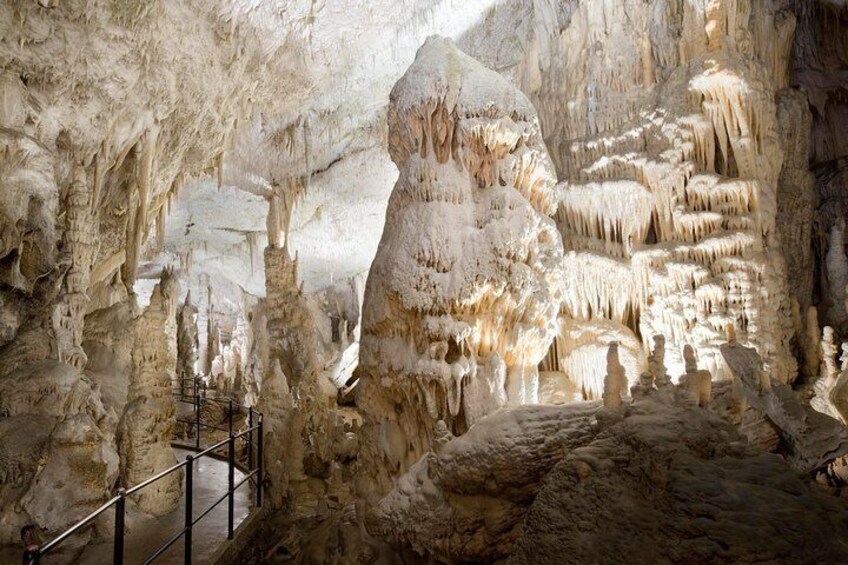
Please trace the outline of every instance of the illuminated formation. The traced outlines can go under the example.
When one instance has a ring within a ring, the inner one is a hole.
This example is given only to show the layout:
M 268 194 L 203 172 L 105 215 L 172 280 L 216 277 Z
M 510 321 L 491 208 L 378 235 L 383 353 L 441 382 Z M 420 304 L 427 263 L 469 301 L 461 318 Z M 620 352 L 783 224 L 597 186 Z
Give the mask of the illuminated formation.
M 591 398 L 599 398 L 606 349 L 611 339 L 621 342 L 629 381 L 633 384 L 645 366 L 642 352 L 656 333 L 666 336 L 667 365 L 675 378 L 684 372 L 683 346 L 695 345 L 702 365 L 721 378 L 727 375 L 717 348 L 728 324 L 736 325 L 739 340 L 757 347 L 771 373 L 784 382 L 794 379 L 797 367 L 789 346 L 799 320 L 793 321 L 780 233 L 792 253 L 793 275 L 809 276 L 796 262 L 795 228 L 805 223 L 790 211 L 779 225 L 778 193 L 783 182 L 792 193 L 791 182 L 810 182 L 807 176 L 780 167 L 787 152 L 797 168 L 794 126 L 783 128 L 780 120 L 803 112 L 785 116 L 774 95 L 788 86 L 793 20 L 774 14 L 760 2 L 710 2 L 704 13 L 688 3 L 669 4 L 654 12 L 646 4 L 626 1 L 602 8 L 602 2 L 582 2 L 561 38 L 560 57 L 550 59 L 551 75 L 531 98 L 540 100 L 546 133 L 560 176 L 562 194 L 557 218 L 565 249 L 566 298 L 563 309 L 569 320 L 557 343 L 559 367 Z M 607 61 L 596 68 L 577 55 L 578 47 L 595 44 Z M 677 21 L 684 31 L 676 38 L 661 28 Z M 809 284 L 793 280 L 793 287 L 810 294 Z M 635 23 L 619 30 L 624 13 Z M 597 37 L 617 38 L 597 44 Z

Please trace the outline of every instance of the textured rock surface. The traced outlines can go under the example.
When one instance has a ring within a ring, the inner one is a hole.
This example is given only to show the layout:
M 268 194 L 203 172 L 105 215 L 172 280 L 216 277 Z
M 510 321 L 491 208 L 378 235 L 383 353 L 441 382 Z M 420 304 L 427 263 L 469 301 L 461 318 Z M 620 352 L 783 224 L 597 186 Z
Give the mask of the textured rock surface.
M 538 393 L 538 365 L 553 338 L 561 294 L 561 242 L 551 217 L 556 205 L 553 175 L 533 108 L 524 96 L 501 77 L 460 52 L 449 40 L 433 37 L 419 50 L 416 60 L 392 91 L 389 115 L 389 151 L 402 173 L 390 200 L 385 231 L 366 286 L 360 359 L 358 404 L 368 419 L 367 456 L 383 487 L 386 477 L 405 469 L 430 447 L 434 422 L 444 420 L 453 432 L 463 432 L 477 419 L 505 404 L 535 403 Z
M 19 543 L 19 528 L 33 522 L 51 533 L 57 533 L 95 510 L 109 494 L 120 470 L 114 440 L 117 419 L 114 412 L 105 409 L 89 380 L 72 366 L 52 360 L 45 360 L 8 373 L 0 382 L 0 503 L 0 543 Z
M 385 497 L 368 517 L 369 530 L 391 543 L 410 546 L 420 553 L 430 553 L 445 561 L 490 562 L 508 555 L 512 545 L 520 535 L 522 518 L 550 469 L 572 449 L 586 444 L 598 432 L 592 418 L 599 408 L 598 402 L 552 407 L 522 406 L 501 411 L 484 418 L 464 435 L 455 439 L 445 438 L 446 442 L 420 460 L 400 479 L 391 493 Z
M 812 486 L 784 463 L 779 455 L 759 453 L 747 446 L 732 425 L 701 409 L 675 405 L 651 396 L 635 402 L 626 418 L 604 430 L 589 444 L 574 450 L 550 472 L 525 518 L 522 535 L 509 562 L 517 564 L 574 563 L 619 563 L 624 555 L 632 562 L 692 563 L 725 562 L 738 563 L 836 561 L 848 559 L 848 547 L 837 533 L 846 527 L 844 504 Z
M 846 527 L 844 505 L 808 481 L 808 472 L 848 451 L 844 429 L 835 421 L 802 406 L 786 385 L 761 374 L 762 361 L 753 348 L 724 343 L 721 350 L 733 372 L 734 384 L 721 383 L 715 399 L 691 394 L 689 382 L 653 388 L 650 379 L 634 388 L 633 401 L 601 409 L 595 401 L 554 407 L 510 407 L 484 418 L 460 438 L 445 437 L 404 475 L 369 516 L 369 527 L 390 542 L 450 562 L 571 563 L 618 563 L 626 553 L 633 562 L 792 562 L 807 554 L 809 540 L 815 539 L 814 558 L 843 560 L 848 548 L 840 539 L 827 536 L 823 532 Z M 755 430 L 757 417 L 770 422 L 788 448 L 746 438 Z M 761 531 L 779 537 L 790 522 L 793 530 L 775 544 L 759 537 Z M 604 395 L 612 395 L 616 384 L 609 381 Z
M 177 364 L 176 369 L 177 387 L 186 395 L 194 395 L 193 384 L 188 380 L 196 378 L 196 364 L 198 360 L 199 339 L 197 321 L 198 310 L 191 302 L 190 291 L 186 296 L 184 303 L 179 309 L 177 317 L 177 333 L 176 337 L 177 347 Z
M 53 534 L 106 499 L 116 485 L 133 484 L 168 464 L 173 407 L 164 390 L 174 376 L 203 372 L 211 389 L 267 410 L 268 502 L 290 513 L 277 557 L 316 562 L 415 562 L 415 549 L 452 561 L 504 559 L 519 540 L 523 558 L 606 561 L 632 545 L 634 560 L 800 561 L 798 531 L 812 541 L 815 560 L 843 562 L 841 510 L 808 494 L 807 476 L 837 495 L 847 482 L 844 427 L 807 406 L 844 420 L 848 417 L 848 366 L 836 359 L 848 331 L 846 221 L 848 206 L 848 8 L 842 0 L 126 0 L 40 0 L 0 4 L 0 542 L 15 542 L 21 525 L 32 522 Z M 188 307 L 175 333 L 172 294 L 155 286 L 167 264 L 197 303 L 198 336 Z M 433 32 L 452 38 L 489 72 L 440 40 L 429 41 L 390 98 L 389 91 Z M 137 502 L 158 513 L 174 504 L 176 484 Z M 384 243 L 372 272 L 361 328 L 362 294 L 381 231 Z M 749 525 L 735 521 L 741 506 L 729 493 L 754 502 Z M 552 409 L 522 405 L 589 399 L 589 404 Z M 396 545 L 397 554 L 364 528 L 369 505 L 368 527 Z M 226 412 L 210 405 L 202 413 L 220 423 Z M 666 489 L 636 478 L 645 467 Z M 393 494 L 354 502 L 354 480 L 361 495 Z M 728 526 L 721 532 L 697 510 Z M 824 541 L 807 527 L 835 533 Z

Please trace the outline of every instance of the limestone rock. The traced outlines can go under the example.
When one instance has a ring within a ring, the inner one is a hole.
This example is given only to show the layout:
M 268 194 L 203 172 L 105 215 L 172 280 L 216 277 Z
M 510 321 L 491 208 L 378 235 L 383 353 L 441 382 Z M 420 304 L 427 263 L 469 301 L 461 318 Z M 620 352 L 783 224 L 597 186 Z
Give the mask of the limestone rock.
M 729 343 L 721 346 L 721 352 L 733 375 L 733 395 L 738 406 L 743 410 L 751 410 L 758 413 L 775 428 L 787 453 L 786 457 L 792 466 L 803 472 L 808 472 L 841 455 L 848 449 L 848 432 L 839 421 L 825 415 L 804 404 L 789 386 L 770 377 L 762 368 L 762 361 L 755 349 Z M 735 420 L 739 424 L 741 415 L 737 412 Z
M 557 406 L 528 406 L 512 407 L 483 418 L 465 434 L 444 444 L 437 454 L 427 454 L 408 471 L 368 517 L 369 530 L 393 544 L 408 545 L 420 553 L 433 555 L 441 560 L 459 562 L 492 562 L 509 554 L 511 546 L 520 535 L 522 518 L 551 468 L 573 449 L 589 442 L 598 431 L 591 421 L 600 407 L 598 401 Z
M 18 531 L 26 524 L 36 524 L 50 534 L 57 534 L 94 510 L 111 495 L 118 473 L 119 461 L 113 438 L 117 420 L 114 413 L 105 409 L 91 382 L 72 366 L 52 360 L 46 360 L 20 369 L 0 379 L 0 525 L 0 543 L 18 543 Z
M 186 379 L 193 379 L 196 375 L 195 365 L 198 359 L 199 341 L 197 322 L 198 309 L 191 302 L 191 295 L 188 291 L 184 303 L 179 310 L 177 320 L 177 359 L 176 376 L 180 384 L 179 388 L 187 395 L 193 395 L 192 384 Z
M 716 562 L 750 563 L 773 562 L 787 563 L 810 560 L 839 561 L 848 559 L 848 551 L 832 532 L 844 529 L 846 511 L 838 501 L 812 486 L 795 472 L 778 455 L 758 453 L 747 446 L 731 424 L 703 410 L 683 405 L 668 406 L 656 396 L 636 401 L 629 417 L 600 433 L 589 445 L 575 449 L 550 472 L 524 520 L 523 529 L 508 564 L 619 563 L 624 555 L 633 563 L 663 562 L 668 563 Z M 782 526 L 790 521 L 794 526 L 790 532 Z
M 789 135 L 790 116 L 804 116 L 804 107 L 787 107 L 799 98 L 787 94 L 784 111 L 777 107 L 774 94 L 788 88 L 794 19 L 783 3 L 750 1 L 654 4 L 631 0 L 612 3 L 594 0 L 569 3 L 551 39 L 528 51 L 527 68 L 537 67 L 541 76 L 525 84 L 545 126 L 545 137 L 560 178 L 560 204 L 556 218 L 563 237 L 567 290 L 563 313 L 577 324 L 594 325 L 600 318 L 619 328 L 619 332 L 642 336 L 646 350 L 651 335 L 663 334 L 667 337 L 666 364 L 674 378 L 684 373 L 683 346 L 688 343 L 697 348 L 702 368 L 727 379 L 718 350 L 728 323 L 736 325 L 740 341 L 758 348 L 770 373 L 785 383 L 795 377 L 796 369 L 790 347 L 795 331 L 787 279 L 784 251 L 809 246 L 804 233 L 805 215 L 787 225 L 787 249 L 778 237 L 779 187 L 784 142 L 792 151 L 782 190 L 809 190 L 808 179 L 794 169 L 802 161 L 803 135 Z M 595 363 L 586 379 L 600 384 L 604 376 L 603 363 Z M 807 288 L 807 274 L 801 266 L 791 272 L 803 277 L 792 288 Z M 641 370 L 628 370 L 629 384 L 634 384 Z M 809 213 L 809 194 L 802 194 L 803 213 Z M 794 210 L 788 200 L 782 218 Z M 565 365 L 570 351 L 562 350 Z

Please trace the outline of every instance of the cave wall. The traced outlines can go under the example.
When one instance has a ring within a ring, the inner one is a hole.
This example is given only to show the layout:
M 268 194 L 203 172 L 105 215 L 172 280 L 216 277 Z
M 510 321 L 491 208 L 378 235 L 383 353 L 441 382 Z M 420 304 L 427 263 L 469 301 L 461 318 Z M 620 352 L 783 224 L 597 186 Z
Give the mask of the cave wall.
M 166 214 L 179 186 L 211 171 L 232 138 L 238 118 L 248 114 L 248 100 L 275 100 L 269 93 L 283 85 L 303 84 L 284 68 L 293 61 L 271 62 L 274 51 L 257 37 L 252 22 L 230 6 L 191 1 L 138 3 L 70 1 L 46 7 L 37 2 L 8 2 L 0 6 L 0 231 L 0 394 L 4 474 L 0 486 L 3 514 L 0 541 L 16 543 L 21 525 L 32 522 L 53 534 L 84 516 L 110 495 L 118 480 L 117 429 L 127 397 L 131 356 L 134 342 L 120 331 L 109 337 L 109 326 L 138 317 L 133 294 L 143 247 L 161 234 Z M 150 469 L 125 473 L 123 479 L 135 482 Z M 30 430 L 30 439 L 22 439 L 18 430 Z M 93 323 L 86 333 L 86 319 Z

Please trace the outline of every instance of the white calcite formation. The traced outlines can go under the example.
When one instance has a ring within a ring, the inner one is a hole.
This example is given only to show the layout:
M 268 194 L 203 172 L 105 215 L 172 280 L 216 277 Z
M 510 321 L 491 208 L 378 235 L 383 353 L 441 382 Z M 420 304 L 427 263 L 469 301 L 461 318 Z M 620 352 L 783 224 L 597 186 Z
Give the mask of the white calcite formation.
M 138 319 L 134 321 L 134 343 L 132 353 L 132 372 L 130 377 L 126 408 L 120 423 L 118 441 L 121 458 L 121 480 L 128 489 L 175 464 L 176 458 L 170 444 L 174 436 L 176 405 L 172 393 L 173 381 L 177 365 L 176 336 L 176 315 L 179 286 L 170 271 L 165 271 L 153 292 L 150 303 Z M 178 472 L 171 474 L 138 493 L 133 500 L 143 512 L 159 515 L 175 510 L 180 499 L 182 474 Z
M 562 291 L 562 245 L 551 216 L 557 207 L 553 173 L 534 110 L 526 98 L 504 79 L 463 54 L 447 39 L 432 37 L 421 47 L 412 66 L 392 90 L 389 112 L 389 150 L 401 173 L 390 199 L 383 236 L 367 282 L 363 310 L 358 402 L 369 421 L 367 462 L 381 471 L 380 480 L 407 467 L 429 448 L 434 424 L 442 419 L 453 432 L 463 433 L 474 421 L 504 405 L 532 403 L 538 399 L 538 365 L 554 336 Z
M 328 433 L 328 400 L 319 383 L 321 372 L 317 359 L 317 348 L 313 321 L 297 276 L 297 262 L 289 257 L 287 248 L 270 245 L 265 249 L 266 297 L 264 306 L 267 336 L 267 356 L 263 366 L 267 367 L 260 392 L 260 407 L 269 406 L 268 410 L 264 412 L 270 429 L 278 430 L 275 437 L 285 439 L 283 444 L 271 447 L 270 456 L 280 474 L 270 475 L 272 483 L 272 500 L 279 502 L 293 494 L 295 504 L 314 503 L 316 496 L 307 483 L 308 476 L 320 476 L 331 459 L 331 439 Z M 269 388 L 264 385 L 269 377 L 273 385 Z M 290 492 L 284 489 L 288 483 L 291 487 Z
M 303 480 L 303 444 L 301 440 L 302 423 L 294 408 L 294 402 L 285 376 L 280 368 L 279 361 L 275 361 L 262 382 L 262 387 L 256 408 L 262 414 L 266 445 L 264 459 L 268 480 L 265 496 L 272 507 L 281 508 L 289 496 L 289 480 Z
M 53 535 L 95 509 L 112 495 L 118 474 L 116 427 L 125 397 L 129 372 L 109 371 L 105 362 L 112 353 L 122 362 L 132 345 L 123 343 L 123 331 L 116 331 L 114 341 L 105 337 L 109 320 L 86 337 L 85 316 L 123 302 L 122 309 L 100 317 L 126 321 L 133 309 L 131 297 L 145 243 L 157 239 L 178 186 L 204 175 L 233 134 L 238 116 L 249 114 L 248 99 L 276 101 L 272 94 L 299 74 L 273 62 L 279 44 L 260 40 L 259 23 L 230 3 L 156 2 L 145 5 L 107 0 L 96 4 L 73 2 L 8 2 L 0 5 L 0 192 L 0 465 L 4 479 L 0 489 L 0 541 L 19 544 L 20 526 L 30 522 Z M 164 404 L 142 406 L 136 390 L 133 412 L 125 416 L 140 429 L 125 431 L 129 446 L 156 440 L 171 457 L 169 428 L 153 423 L 174 421 Z M 156 457 L 142 463 L 143 452 L 125 454 L 125 481 L 138 482 L 167 461 Z M 155 433 L 149 438 L 139 437 L 153 426 Z M 133 360 L 133 372 L 147 363 Z
M 758 348 L 772 374 L 784 382 L 795 378 L 796 364 L 789 347 L 795 329 L 783 253 L 807 246 L 804 215 L 789 225 L 785 248 L 779 241 L 784 225 L 777 225 L 779 184 L 809 188 L 808 178 L 798 170 L 804 142 L 786 132 L 805 108 L 779 110 L 775 94 L 788 88 L 794 17 L 778 3 L 745 0 L 701 2 L 588 1 L 572 3 L 552 41 L 538 43 L 523 62 L 522 83 L 539 110 L 549 148 L 562 182 L 557 222 L 563 237 L 567 294 L 563 309 L 570 321 L 599 336 L 595 344 L 571 341 L 574 330 L 557 338 L 561 369 L 596 399 L 600 390 L 609 334 L 615 331 L 617 342 L 641 341 L 646 352 L 652 335 L 665 334 L 667 363 L 673 379 L 684 373 L 683 345 L 696 347 L 700 365 L 718 378 L 729 378 L 718 351 L 728 324 L 736 325 L 739 340 Z M 782 179 L 783 144 L 793 144 L 787 178 Z M 791 288 L 810 292 L 803 261 L 793 272 L 805 277 Z M 635 363 L 626 371 L 630 383 L 635 383 L 643 368 Z M 799 196 L 807 213 L 810 206 L 806 193 Z

